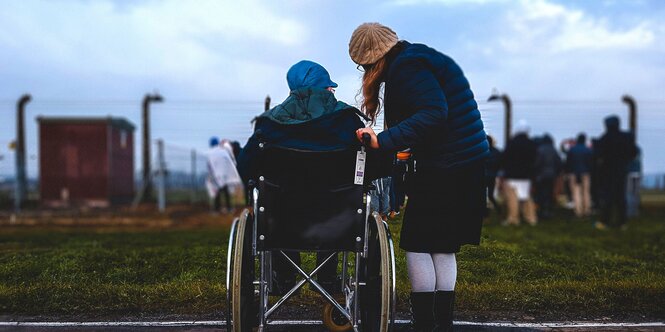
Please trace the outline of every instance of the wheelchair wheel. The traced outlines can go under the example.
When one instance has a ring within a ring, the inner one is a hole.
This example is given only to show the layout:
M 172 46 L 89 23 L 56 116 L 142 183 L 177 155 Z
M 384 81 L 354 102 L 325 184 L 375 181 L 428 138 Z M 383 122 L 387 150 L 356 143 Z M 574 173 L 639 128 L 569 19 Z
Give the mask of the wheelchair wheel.
M 388 228 L 381 218 L 379 214 L 375 212 L 371 216 L 369 240 L 368 255 L 364 260 L 363 275 L 366 284 L 361 292 L 361 314 L 363 331 L 377 331 L 384 332 L 389 330 L 393 318 L 394 296 L 393 279 L 394 281 L 394 260 L 392 246 L 392 240 L 390 236 Z
M 323 308 L 322 316 L 322 320 L 324 325 L 329 331 L 336 332 L 341 332 L 348 331 L 352 330 L 352 326 L 350 322 L 330 303 L 326 303 Z
M 230 331 L 238 332 L 245 331 L 251 331 L 251 326 L 255 317 L 252 316 L 254 297 L 253 274 L 254 266 L 244 266 L 250 264 L 254 261 L 251 255 L 251 247 L 248 242 L 251 238 L 251 225 L 248 210 L 244 210 L 241 214 L 236 224 L 235 235 L 233 242 L 232 273 L 230 289 L 231 295 L 231 315 L 228 319 L 232 324 Z
M 226 280 L 225 287 L 226 285 L 226 319 L 227 331 L 231 331 L 232 324 L 231 315 L 231 279 L 233 263 L 233 251 L 235 248 L 234 244 L 235 240 L 235 236 L 238 222 L 239 218 L 235 218 L 231 226 L 229 234 L 227 252 Z

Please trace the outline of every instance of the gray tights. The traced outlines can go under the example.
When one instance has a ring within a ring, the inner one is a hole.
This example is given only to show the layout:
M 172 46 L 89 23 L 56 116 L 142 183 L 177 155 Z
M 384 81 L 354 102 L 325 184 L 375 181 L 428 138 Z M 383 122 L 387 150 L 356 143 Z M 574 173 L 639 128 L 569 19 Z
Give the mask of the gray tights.
M 413 292 L 453 291 L 456 283 L 457 270 L 455 254 L 439 253 L 424 253 L 406 252 L 406 260 L 408 273 Z

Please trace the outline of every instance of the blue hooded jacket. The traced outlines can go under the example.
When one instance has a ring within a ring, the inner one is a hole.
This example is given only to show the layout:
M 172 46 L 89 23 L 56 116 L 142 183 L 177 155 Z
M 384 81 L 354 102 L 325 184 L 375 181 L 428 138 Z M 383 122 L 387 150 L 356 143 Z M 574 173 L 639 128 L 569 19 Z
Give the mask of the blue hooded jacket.
M 354 132 L 359 128 L 363 128 L 364 124 L 359 115 L 360 111 L 342 102 L 336 100 L 332 92 L 317 88 L 303 88 L 292 92 L 284 102 L 257 118 L 254 133 L 250 138 L 238 157 L 238 172 L 245 183 L 256 177 L 261 166 L 261 143 L 293 150 L 327 152 L 354 149 L 360 149 L 360 144 Z M 370 180 L 389 174 L 389 167 L 392 155 L 369 149 L 367 159 L 366 178 Z
M 396 151 L 411 147 L 420 169 L 447 169 L 457 167 L 486 158 L 489 153 L 489 147 L 478 107 L 468 81 L 459 66 L 449 57 L 425 45 L 400 41 L 402 49 L 390 62 L 385 79 L 384 105 L 386 120 L 389 128 L 378 135 L 380 150 Z
M 331 87 L 336 88 L 338 85 L 330 79 L 329 74 L 325 68 L 317 63 L 307 60 L 302 60 L 291 67 L 287 73 L 287 82 L 290 90 L 292 91 L 307 87 L 314 87 L 324 89 Z

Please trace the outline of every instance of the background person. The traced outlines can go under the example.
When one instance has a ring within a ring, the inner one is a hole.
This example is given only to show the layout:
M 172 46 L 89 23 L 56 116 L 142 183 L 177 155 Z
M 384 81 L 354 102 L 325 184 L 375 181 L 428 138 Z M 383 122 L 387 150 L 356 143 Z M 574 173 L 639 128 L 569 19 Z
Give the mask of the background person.
M 496 186 L 496 180 L 499 174 L 500 164 L 502 156 L 502 152 L 497 148 L 495 147 L 493 138 L 488 135 L 487 140 L 489 144 L 489 155 L 486 160 L 485 165 L 485 181 L 487 188 L 487 195 L 488 199 L 492 204 L 493 208 L 499 213 L 501 213 L 501 209 L 499 204 L 496 201 L 494 194 Z M 488 212 L 489 215 L 489 209 Z
M 634 141 L 634 135 L 620 130 L 620 119 L 616 116 L 610 116 L 605 119 L 606 131 L 597 142 L 594 146 L 594 155 L 597 162 L 597 169 L 599 180 L 599 186 L 601 210 L 600 221 L 596 223 L 596 227 L 601 229 L 610 224 L 624 228 L 627 220 L 626 201 L 626 188 L 628 168 L 629 164 L 636 156 L 638 151 Z M 616 217 L 616 222 L 612 223 L 613 215 Z
M 573 175 L 573 172 L 568 155 L 569 150 L 576 144 L 576 140 L 571 138 L 563 140 L 560 144 L 559 150 L 566 158 L 563 167 L 564 177 L 563 175 L 561 186 L 566 199 L 564 206 L 567 209 L 574 209 L 574 201 L 572 191 L 570 184 L 570 179 Z
M 640 193 L 640 189 L 642 177 L 642 156 L 641 149 L 637 147 L 636 157 L 631 161 L 628 168 L 627 185 L 627 193 L 626 197 L 627 203 L 627 218 L 633 218 L 639 216 Z
M 532 225 L 536 225 L 537 221 L 536 208 L 531 196 L 532 179 L 534 175 L 534 167 L 537 145 L 528 137 L 529 127 L 525 120 L 520 120 L 516 126 L 514 136 L 507 144 L 502 157 L 502 168 L 505 179 L 502 183 L 503 194 L 506 201 L 507 209 L 507 217 L 503 224 L 506 225 L 519 225 L 520 221 L 520 210 L 528 224 Z
M 207 160 L 208 176 L 206 179 L 206 186 L 209 195 L 213 201 L 213 208 L 215 212 L 229 213 L 232 209 L 230 189 L 243 184 L 236 168 L 236 162 L 231 150 L 223 145 L 221 145 L 217 137 L 210 138 L 210 149 L 207 154 Z M 221 203 L 223 197 L 225 204 L 222 208 Z
M 577 137 L 576 144 L 568 150 L 566 161 L 570 170 L 569 183 L 573 198 L 575 215 L 579 218 L 591 215 L 591 189 L 590 185 L 591 181 L 591 172 L 593 153 L 591 149 L 586 144 L 586 134 L 580 133 Z
M 479 244 L 486 199 L 484 179 L 484 159 L 488 154 L 488 145 L 479 111 L 469 84 L 460 67 L 449 57 L 425 45 L 400 41 L 393 30 L 378 23 L 364 23 L 353 32 L 349 45 L 349 53 L 352 60 L 364 69 L 361 89 L 363 98 L 361 108 L 370 118 L 375 119 L 380 109 L 380 91 L 384 83 L 384 115 L 388 128 L 377 136 L 371 128 L 357 130 L 358 140 L 364 132 L 371 134 L 371 148 L 393 153 L 410 148 L 416 167 L 407 180 L 409 202 L 406 208 L 401 234 L 400 247 L 406 251 L 407 268 L 412 288 L 411 298 L 414 326 L 419 331 L 452 331 L 454 293 L 457 271 L 455 254 L 463 244 Z
M 562 160 L 554 146 L 552 137 L 548 134 L 545 134 L 542 139 L 536 151 L 535 167 L 535 178 L 536 202 L 538 205 L 538 217 L 544 219 L 550 219 L 554 204 L 554 185 L 562 169 Z

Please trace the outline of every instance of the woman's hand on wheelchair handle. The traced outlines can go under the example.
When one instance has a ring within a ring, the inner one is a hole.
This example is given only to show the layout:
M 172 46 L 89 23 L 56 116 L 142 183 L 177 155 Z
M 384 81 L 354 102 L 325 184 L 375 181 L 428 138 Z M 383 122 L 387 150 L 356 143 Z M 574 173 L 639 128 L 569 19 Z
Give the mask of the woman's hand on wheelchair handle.
M 368 127 L 369 128 L 360 128 L 356 130 L 356 135 L 358 139 L 361 143 L 363 142 L 362 137 L 363 134 L 369 134 L 371 139 L 370 142 L 370 148 L 377 149 L 379 148 L 379 145 L 377 137 L 373 129 Z

